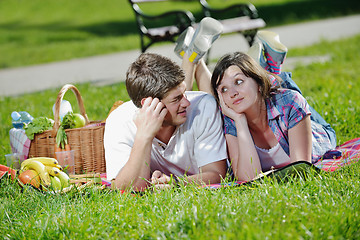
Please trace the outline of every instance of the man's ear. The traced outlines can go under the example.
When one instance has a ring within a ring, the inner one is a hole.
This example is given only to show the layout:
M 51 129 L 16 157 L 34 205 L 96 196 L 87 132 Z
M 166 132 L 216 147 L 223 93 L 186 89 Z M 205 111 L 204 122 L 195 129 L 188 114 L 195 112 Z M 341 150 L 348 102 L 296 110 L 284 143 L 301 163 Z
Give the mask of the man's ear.
M 144 100 L 145 102 L 146 98 L 142 98 L 141 101 L 141 106 L 145 105 L 144 104 Z

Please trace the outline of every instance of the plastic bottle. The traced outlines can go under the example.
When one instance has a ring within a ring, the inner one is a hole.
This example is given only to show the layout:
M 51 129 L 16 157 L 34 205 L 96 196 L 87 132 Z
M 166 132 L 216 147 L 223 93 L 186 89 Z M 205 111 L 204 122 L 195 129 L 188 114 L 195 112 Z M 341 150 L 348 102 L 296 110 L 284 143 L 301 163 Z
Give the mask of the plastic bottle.
M 15 111 L 11 113 L 12 121 L 13 126 L 18 129 L 22 129 L 24 126 L 24 124 L 28 124 L 28 123 L 32 122 L 33 118 L 30 114 L 25 111 L 18 111 L 20 112 Z
M 70 103 L 66 100 L 62 100 L 60 104 L 60 108 L 59 115 L 61 122 L 63 118 L 66 113 L 71 112 L 72 112 L 72 107 Z M 53 106 L 53 113 L 55 117 L 55 103 Z

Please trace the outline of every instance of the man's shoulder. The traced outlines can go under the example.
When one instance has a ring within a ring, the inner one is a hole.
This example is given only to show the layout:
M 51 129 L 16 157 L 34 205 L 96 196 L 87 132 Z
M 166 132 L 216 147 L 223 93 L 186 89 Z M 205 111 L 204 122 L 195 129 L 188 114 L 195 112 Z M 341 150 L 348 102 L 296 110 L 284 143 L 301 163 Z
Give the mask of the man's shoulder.
M 214 97 L 212 95 L 205 92 L 199 91 L 187 91 L 186 94 L 188 100 L 190 101 L 191 105 L 208 104 L 212 104 L 216 106 L 216 101 Z
M 133 103 L 132 101 L 127 101 L 129 102 L 125 102 L 111 112 L 108 117 L 106 121 L 107 123 L 110 122 L 114 121 L 119 122 L 125 122 L 133 119 L 133 115 L 134 115 L 137 109 L 137 108 Z
M 197 119 L 202 119 L 201 121 L 206 118 L 212 118 L 216 116 L 219 111 L 215 98 L 211 95 L 207 93 L 198 91 L 192 91 L 194 92 L 190 92 L 186 93 L 187 97 L 190 102 L 190 106 L 188 109 L 188 121 L 191 122 L 196 118 Z

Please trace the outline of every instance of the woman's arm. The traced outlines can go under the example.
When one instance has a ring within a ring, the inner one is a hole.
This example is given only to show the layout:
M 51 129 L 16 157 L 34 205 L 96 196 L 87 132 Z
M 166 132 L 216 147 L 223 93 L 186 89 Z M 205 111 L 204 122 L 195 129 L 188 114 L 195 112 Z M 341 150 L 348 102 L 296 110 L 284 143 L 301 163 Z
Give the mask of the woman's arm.
M 234 111 L 225 104 L 222 97 L 222 93 L 218 92 L 220 105 L 224 114 L 235 121 L 235 125 L 236 129 L 237 137 L 229 134 L 225 135 L 226 140 L 228 149 L 228 153 L 234 174 L 237 179 L 242 181 L 246 181 L 251 180 L 261 173 L 262 168 L 261 167 L 260 160 L 258 155 L 250 132 L 245 114 L 239 114 Z
M 197 65 L 196 68 L 195 73 L 195 77 L 198 88 L 201 91 L 203 91 L 213 95 L 211 85 L 211 73 L 203 59 L 201 59 Z
M 301 161 L 306 161 L 311 162 L 312 146 L 312 136 L 311 123 L 310 116 L 308 115 L 302 119 L 298 124 L 289 130 L 289 139 L 290 157 L 290 161 L 292 162 Z
M 240 124 L 236 123 L 237 133 L 237 137 L 227 134 L 225 136 L 227 144 L 229 157 L 235 177 L 239 180 L 243 181 L 247 181 L 251 180 L 261 173 L 262 170 L 259 158 L 249 130 L 247 126 L 239 126 Z
M 211 73 L 203 59 L 202 59 L 197 63 L 190 62 L 186 54 L 184 54 L 181 66 L 185 73 L 185 82 L 187 87 L 186 90 L 190 92 L 193 88 L 193 83 L 195 78 L 199 90 L 202 91 L 212 94 L 211 85 Z
M 189 60 L 186 54 L 184 54 L 182 61 L 181 67 L 183 70 L 185 74 L 185 78 L 184 82 L 186 83 L 186 89 L 187 91 L 191 91 L 193 89 L 194 73 L 195 75 L 196 64 L 189 61 Z

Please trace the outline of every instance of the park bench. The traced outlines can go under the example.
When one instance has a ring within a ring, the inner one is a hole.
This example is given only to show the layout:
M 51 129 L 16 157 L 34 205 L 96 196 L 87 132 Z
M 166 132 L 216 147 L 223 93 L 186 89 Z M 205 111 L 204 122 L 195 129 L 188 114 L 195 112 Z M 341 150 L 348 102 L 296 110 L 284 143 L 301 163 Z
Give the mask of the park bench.
M 130 3 L 135 14 L 136 21 L 140 35 L 141 45 L 141 51 L 144 52 L 153 44 L 157 42 L 161 42 L 168 41 L 175 42 L 177 37 L 188 27 L 195 24 L 195 19 L 193 15 L 190 11 L 182 10 L 176 10 L 163 13 L 158 15 L 148 14 L 144 13 L 140 8 L 138 4 L 142 3 L 151 2 L 155 2 L 166 1 L 164 0 L 129 0 Z M 146 41 L 147 38 L 150 41 Z
M 238 32 L 244 35 L 245 38 L 251 47 L 258 29 L 265 27 L 266 23 L 262 18 L 259 18 L 257 11 L 254 5 L 250 3 L 240 3 L 232 5 L 222 8 L 214 8 L 210 6 L 207 0 L 199 0 L 203 10 L 204 16 L 214 18 L 221 22 L 223 26 L 223 33 L 233 33 Z
M 140 34 L 141 46 L 141 51 L 144 52 L 153 44 L 157 42 L 170 41 L 175 42 L 177 37 L 189 26 L 192 26 L 196 28 L 197 23 L 195 18 L 191 12 L 186 10 L 179 10 L 166 12 L 158 15 L 148 14 L 141 10 L 139 6 L 140 3 L 153 2 L 162 2 L 168 0 L 128 0 L 135 14 L 137 26 Z M 265 27 L 265 23 L 263 19 L 259 18 L 257 11 L 254 5 L 250 3 L 244 4 L 235 4 L 221 9 L 211 7 L 206 0 L 198 0 L 202 7 L 203 15 L 206 17 L 211 17 L 216 19 L 222 23 L 223 27 L 223 34 L 238 32 L 242 34 L 250 45 L 252 44 L 255 36 L 258 29 Z M 206 61 L 208 62 L 209 52 L 208 52 Z M 149 41 L 145 42 L 147 37 Z M 202 19 L 198 19 L 199 22 Z

